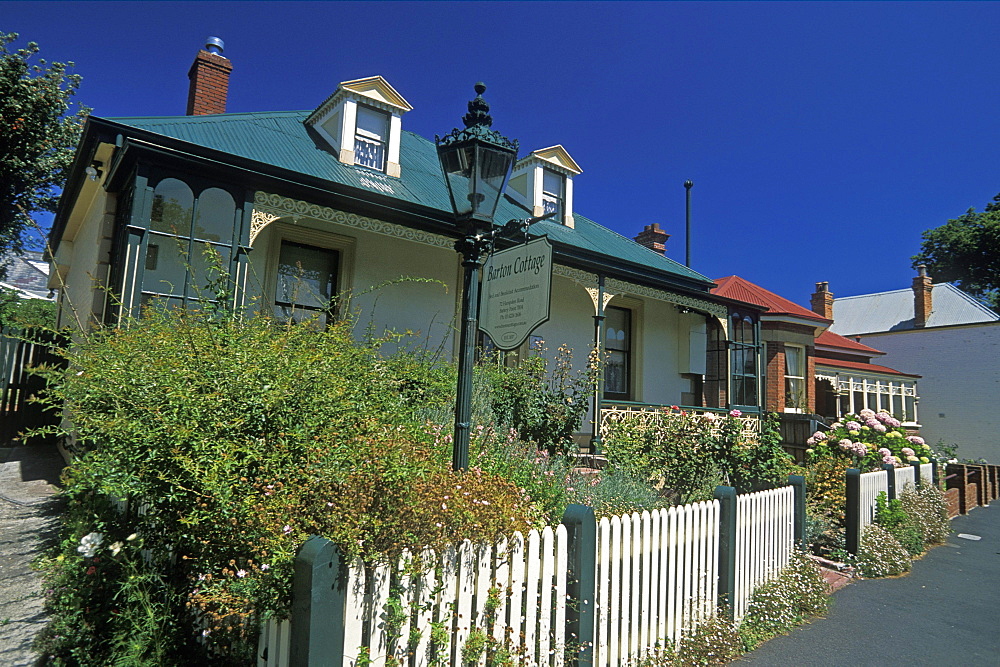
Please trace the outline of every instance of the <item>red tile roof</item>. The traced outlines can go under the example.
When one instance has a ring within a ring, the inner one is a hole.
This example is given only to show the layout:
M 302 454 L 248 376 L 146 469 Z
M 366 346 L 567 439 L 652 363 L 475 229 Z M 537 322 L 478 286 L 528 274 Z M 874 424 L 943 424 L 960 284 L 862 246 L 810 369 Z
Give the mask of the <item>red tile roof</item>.
M 864 353 L 868 355 L 883 355 L 886 353 L 881 351 L 827 330 L 826 330 L 816 338 L 816 344 L 822 346 L 839 348 L 853 352 L 857 352 Z
M 850 369 L 874 373 L 889 374 L 917 378 L 922 377 L 919 375 L 904 373 L 888 367 L 875 364 L 822 358 L 816 358 L 816 367 L 830 367 Z
M 788 315 L 810 320 L 828 325 L 831 321 L 793 302 L 735 275 L 715 280 L 716 286 L 710 291 L 714 294 L 767 307 L 769 311 L 764 315 Z

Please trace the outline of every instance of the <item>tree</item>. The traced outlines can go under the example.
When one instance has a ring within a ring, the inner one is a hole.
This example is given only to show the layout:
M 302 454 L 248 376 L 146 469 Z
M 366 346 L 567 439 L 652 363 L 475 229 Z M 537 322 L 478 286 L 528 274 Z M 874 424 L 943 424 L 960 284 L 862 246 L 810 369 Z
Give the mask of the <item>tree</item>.
M 66 73 L 73 63 L 47 63 L 43 58 L 31 63 L 40 49 L 36 43 L 30 42 L 23 48 L 12 51 L 7 47 L 18 38 L 17 33 L 0 33 L 0 251 L 21 252 L 26 231 L 35 227 L 32 214 L 45 211 L 54 212 L 60 190 L 66 178 L 84 122 L 91 109 L 80 106 L 73 113 L 69 106 L 82 78 L 78 75 Z
M 923 264 L 927 265 L 928 273 L 938 282 L 957 282 L 962 289 L 995 309 L 1000 308 L 1000 194 L 998 194 L 982 213 L 971 208 L 963 215 L 941 226 L 924 232 L 920 253 L 912 258 L 914 267 Z

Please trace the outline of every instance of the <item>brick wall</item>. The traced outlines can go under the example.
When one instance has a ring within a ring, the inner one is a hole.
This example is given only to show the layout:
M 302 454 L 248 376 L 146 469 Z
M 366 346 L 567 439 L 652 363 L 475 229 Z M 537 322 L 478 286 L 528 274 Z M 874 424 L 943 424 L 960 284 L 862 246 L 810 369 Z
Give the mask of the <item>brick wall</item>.
M 188 73 L 190 83 L 186 115 L 197 115 L 225 113 L 229 79 L 232 69 L 232 64 L 226 57 L 201 50 L 197 55 Z
M 959 489 L 955 488 L 950 488 L 945 491 L 944 496 L 947 507 L 949 518 L 954 518 L 960 514 L 960 498 L 961 494 Z

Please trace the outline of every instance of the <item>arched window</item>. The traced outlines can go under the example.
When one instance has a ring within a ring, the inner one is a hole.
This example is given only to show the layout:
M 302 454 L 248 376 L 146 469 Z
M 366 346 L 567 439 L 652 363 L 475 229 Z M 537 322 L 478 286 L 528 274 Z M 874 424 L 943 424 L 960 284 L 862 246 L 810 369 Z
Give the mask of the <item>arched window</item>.
M 164 178 L 154 187 L 141 285 L 141 304 L 146 305 L 156 298 L 165 299 L 168 304 L 182 305 L 192 301 L 211 300 L 216 296 L 206 288 L 221 275 L 229 275 L 238 220 L 235 200 L 228 191 L 217 187 L 209 187 L 196 194 L 188 184 L 176 178 Z

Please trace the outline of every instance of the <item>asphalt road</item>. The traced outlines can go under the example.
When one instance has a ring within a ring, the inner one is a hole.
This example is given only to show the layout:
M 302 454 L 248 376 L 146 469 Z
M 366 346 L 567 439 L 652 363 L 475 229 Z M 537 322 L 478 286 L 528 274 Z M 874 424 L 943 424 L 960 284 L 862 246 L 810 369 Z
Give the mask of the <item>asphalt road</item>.
M 952 522 L 953 533 L 945 545 L 934 548 L 913 564 L 913 570 L 904 577 L 855 581 L 835 594 L 831 611 L 827 616 L 770 641 L 733 664 L 816 667 L 913 665 L 956 666 L 1000 666 L 1000 501 L 993 501 L 992 506 L 973 509 L 969 515 L 956 517 Z M 960 538 L 959 534 L 978 536 L 978 541 Z

